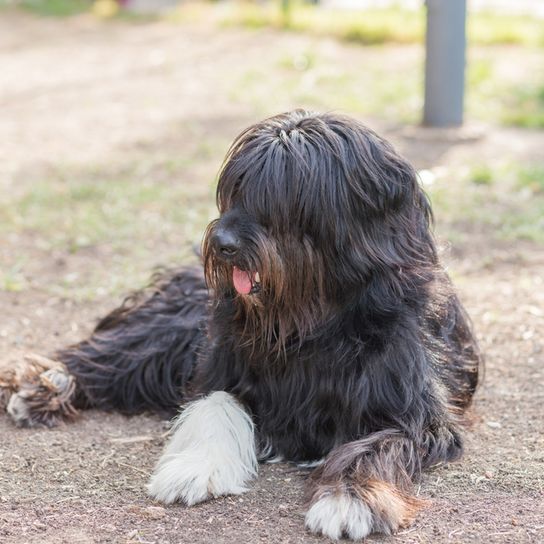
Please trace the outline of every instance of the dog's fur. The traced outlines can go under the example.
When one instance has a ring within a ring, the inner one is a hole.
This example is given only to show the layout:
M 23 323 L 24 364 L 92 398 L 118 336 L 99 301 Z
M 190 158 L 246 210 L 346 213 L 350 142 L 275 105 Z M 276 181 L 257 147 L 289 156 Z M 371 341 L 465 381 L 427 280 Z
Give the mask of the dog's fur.
M 54 356 L 76 381 L 70 400 L 51 407 L 51 399 L 66 392 L 62 380 L 30 383 L 11 395 L 8 410 L 19 424 L 49 423 L 89 406 L 135 413 L 148 409 L 174 412 L 181 404 L 190 402 L 175 426 L 172 439 L 149 485 L 150 495 L 165 502 L 180 500 L 192 504 L 216 495 L 241 492 L 256 471 L 256 460 L 283 459 L 317 466 L 309 478 L 307 528 L 334 537 L 362 538 L 374 531 L 391 533 L 410 523 L 423 502 L 412 495 L 412 484 L 426 468 L 459 458 L 463 449 L 460 429 L 477 384 L 480 359 L 468 319 L 439 261 L 430 228 L 432 210 L 413 169 L 389 144 L 356 120 L 333 114 L 315 114 L 300 110 L 270 118 L 247 129 L 235 140 L 220 171 L 217 194 L 220 217 L 208 226 L 203 245 L 204 272 L 184 269 L 160 276 L 149 291 L 133 296 L 99 323 L 91 338 Z

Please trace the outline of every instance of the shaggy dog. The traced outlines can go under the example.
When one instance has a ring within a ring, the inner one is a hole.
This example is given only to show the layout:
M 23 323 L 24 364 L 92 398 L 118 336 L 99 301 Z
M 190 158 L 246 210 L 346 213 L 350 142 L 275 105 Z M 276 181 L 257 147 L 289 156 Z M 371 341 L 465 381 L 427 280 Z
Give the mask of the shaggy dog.
M 259 461 L 286 460 L 314 468 L 308 480 L 306 526 L 311 531 L 333 537 L 363 538 L 371 532 L 393 533 L 411 522 L 423 502 L 413 495 L 413 484 L 424 469 L 459 458 L 463 450 L 460 428 L 478 382 L 479 357 L 468 319 L 439 261 L 430 228 L 431 210 L 413 169 L 389 144 L 356 120 L 333 114 L 316 114 L 299 110 L 270 118 L 247 129 L 233 142 L 220 172 L 216 196 L 220 217 L 209 225 L 203 243 L 203 270 L 184 269 L 161 275 L 150 289 L 131 297 L 99 323 L 91 337 L 48 360 L 34 357 L 21 372 L 4 372 L 2 386 L 8 412 L 18 425 L 49 425 L 74 416 L 79 408 L 95 407 L 133 413 L 150 410 L 175 412 L 182 403 L 185 407 L 173 425 L 172 436 L 148 485 L 150 496 L 165 503 L 180 501 L 190 505 L 221 495 L 242 493 L 256 473 Z

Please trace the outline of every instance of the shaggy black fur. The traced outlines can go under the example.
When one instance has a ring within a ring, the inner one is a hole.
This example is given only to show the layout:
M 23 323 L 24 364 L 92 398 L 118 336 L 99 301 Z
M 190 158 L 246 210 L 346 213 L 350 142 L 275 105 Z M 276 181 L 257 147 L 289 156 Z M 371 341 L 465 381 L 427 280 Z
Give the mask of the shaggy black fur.
M 186 269 L 179 271 L 165 271 L 156 273 L 149 288 L 129 296 L 121 306 L 106 316 L 99 322 L 90 338 L 57 353 L 54 358 L 63 363 L 76 378 L 77 387 L 76 406 L 80 408 L 97 407 L 104 409 L 114 409 L 130 414 L 151 410 L 173 414 L 178 410 L 183 399 L 182 388 L 192 377 L 194 368 L 205 339 L 209 296 L 201 269 Z
M 458 458 L 463 448 L 459 428 L 478 381 L 479 356 L 468 319 L 439 261 L 430 229 L 431 209 L 413 169 L 389 144 L 355 119 L 297 111 L 267 119 L 242 133 L 230 149 L 220 173 L 217 194 L 220 217 L 209 226 L 203 245 L 204 268 L 209 295 L 200 272 L 184 270 L 160 279 L 149 296 L 138 295 L 101 321 L 91 338 L 56 355 L 77 380 L 80 405 L 114 408 L 133 413 L 148 409 L 175 410 L 181 402 L 218 390 L 230 392 L 246 407 L 255 421 L 263 458 L 279 455 L 294 461 L 313 461 L 330 455 L 314 475 L 308 499 L 313 502 L 340 486 L 382 512 L 376 529 L 391 532 L 410 521 L 418 505 L 409 495 L 410 483 L 426 467 Z

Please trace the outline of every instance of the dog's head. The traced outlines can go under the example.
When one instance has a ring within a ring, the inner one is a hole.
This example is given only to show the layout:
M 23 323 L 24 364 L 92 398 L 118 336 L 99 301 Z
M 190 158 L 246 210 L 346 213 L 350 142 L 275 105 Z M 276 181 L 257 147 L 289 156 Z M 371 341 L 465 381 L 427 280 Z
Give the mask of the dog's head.
M 375 275 L 389 276 L 398 289 L 403 280 L 397 279 L 409 271 L 435 261 L 434 245 L 429 232 L 430 207 L 418 184 L 414 170 L 389 144 L 356 120 L 335 114 L 318 114 L 297 110 L 270 118 L 247 129 L 232 144 L 219 175 L 217 198 L 220 217 L 208 226 L 203 245 L 206 278 L 218 300 L 234 300 L 246 320 L 252 323 L 250 333 L 254 339 L 258 328 L 268 344 L 284 345 L 288 335 L 304 336 L 325 317 L 358 297 Z

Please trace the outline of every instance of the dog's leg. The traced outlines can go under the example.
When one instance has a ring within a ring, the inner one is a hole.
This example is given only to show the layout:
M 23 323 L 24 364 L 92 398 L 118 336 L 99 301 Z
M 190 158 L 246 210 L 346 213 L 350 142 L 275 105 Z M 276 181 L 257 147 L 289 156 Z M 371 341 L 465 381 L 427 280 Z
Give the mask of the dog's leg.
M 212 497 L 231 494 L 239 494 L 247 490 L 246 483 L 256 475 L 257 463 L 253 422 L 250 416 L 231 394 L 224 392 L 214 392 L 208 396 L 189 403 L 177 420 L 173 428 L 173 435 L 158 464 L 148 486 L 149 495 L 165 504 L 181 501 L 191 506 Z
M 418 511 L 426 503 L 412 495 L 412 482 L 427 464 L 428 446 L 446 457 L 453 450 L 447 442 L 458 439 L 453 433 L 443 432 L 429 438 L 421 448 L 413 441 L 394 430 L 374 433 L 366 438 L 339 446 L 329 454 L 324 463 L 313 472 L 308 493 L 309 506 L 306 516 L 306 527 L 313 532 L 323 534 L 333 539 L 339 539 L 344 535 L 355 540 L 364 538 L 372 532 L 391 534 L 410 524 Z M 436 440 L 444 440 L 439 445 Z
M 183 388 L 191 377 L 199 349 L 203 348 L 208 297 L 201 271 L 185 269 L 158 277 L 149 289 L 135 294 L 101 320 L 90 337 L 75 345 L 59 351 L 50 359 L 34 356 L 24 362 L 0 368 L 0 409 L 3 405 L 18 426 L 53 426 L 76 415 L 76 408 L 95 407 L 105 409 L 116 409 L 126 413 L 138 413 L 147 409 L 175 413 L 183 398 Z

